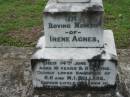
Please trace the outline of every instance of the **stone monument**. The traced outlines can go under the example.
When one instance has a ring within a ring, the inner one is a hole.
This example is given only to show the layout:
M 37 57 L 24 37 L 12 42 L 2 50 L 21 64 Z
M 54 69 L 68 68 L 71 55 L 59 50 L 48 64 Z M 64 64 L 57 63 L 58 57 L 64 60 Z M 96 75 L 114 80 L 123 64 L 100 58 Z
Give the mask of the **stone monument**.
M 72 89 L 70 90 L 82 89 L 86 91 L 91 90 L 107 90 L 116 89 L 117 67 L 117 56 L 114 39 L 112 30 L 103 30 L 103 16 L 104 10 L 102 0 L 49 0 L 45 8 L 44 13 L 44 35 L 39 40 L 36 47 L 36 51 L 33 55 L 31 61 L 32 71 L 33 83 L 34 89 L 46 90 L 47 89 Z

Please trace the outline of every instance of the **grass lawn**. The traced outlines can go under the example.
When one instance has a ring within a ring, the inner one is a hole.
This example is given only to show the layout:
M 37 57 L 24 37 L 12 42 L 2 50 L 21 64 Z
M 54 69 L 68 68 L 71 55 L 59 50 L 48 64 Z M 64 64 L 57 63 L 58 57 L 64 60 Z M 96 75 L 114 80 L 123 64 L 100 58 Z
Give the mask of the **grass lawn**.
M 46 3 L 46 1 L 42 0 L 0 0 L 0 45 L 5 45 L 22 46 L 33 46 L 36 38 L 38 35 L 42 28 L 43 20 L 42 22 L 43 9 Z
M 0 45 L 5 45 L 22 46 L 34 46 L 38 38 L 40 33 L 39 33 L 42 29 L 43 28 L 42 25 L 43 25 L 42 20 L 43 11 L 42 11 L 46 4 L 46 1 L 42 0 L 0 0 Z M 105 26 L 103 27 L 106 29 L 112 29 L 114 33 L 117 47 L 120 48 L 126 48 L 130 47 L 130 0 L 104 0 L 105 13 L 104 22 Z
M 105 14 L 105 19 L 104 24 L 105 22 L 105 28 L 112 29 L 114 33 L 116 44 L 118 48 L 127 48 L 129 47 L 130 49 L 130 0 L 104 0 Z

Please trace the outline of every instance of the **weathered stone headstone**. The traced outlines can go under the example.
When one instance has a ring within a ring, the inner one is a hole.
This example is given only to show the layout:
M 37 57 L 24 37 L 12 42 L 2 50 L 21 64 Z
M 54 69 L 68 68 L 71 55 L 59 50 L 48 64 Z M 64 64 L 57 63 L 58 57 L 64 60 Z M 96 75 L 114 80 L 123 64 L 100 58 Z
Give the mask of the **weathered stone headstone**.
M 86 90 L 93 89 L 110 89 L 116 87 L 117 65 L 117 55 L 114 41 L 113 32 L 110 30 L 103 30 L 103 14 L 104 10 L 103 7 L 102 0 L 50 0 L 47 4 L 44 11 L 44 31 L 45 35 L 40 38 L 37 45 L 37 50 L 32 57 L 31 62 L 33 74 L 33 84 L 34 88 L 51 89 L 55 88 L 56 89 L 62 88 L 63 89 L 69 88 L 74 89 L 88 89 Z
M 74 48 L 79 47 L 77 48 L 90 47 L 103 47 L 103 30 L 102 26 L 103 20 L 103 9 L 102 0 L 91 0 L 91 2 L 89 3 L 58 3 L 55 1 L 50 0 L 47 5 L 44 11 L 44 27 L 45 35 L 46 47 L 50 48 L 50 47 L 54 48 L 55 47 L 66 48 L 70 48 L 70 47 Z

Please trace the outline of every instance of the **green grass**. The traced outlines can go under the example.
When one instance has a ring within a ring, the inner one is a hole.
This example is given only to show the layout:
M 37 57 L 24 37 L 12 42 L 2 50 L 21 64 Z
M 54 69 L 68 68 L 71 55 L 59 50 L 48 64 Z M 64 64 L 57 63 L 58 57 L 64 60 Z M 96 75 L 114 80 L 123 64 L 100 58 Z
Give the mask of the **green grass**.
M 37 2 L 33 3 L 32 0 L 0 0 L 0 23 L 1 21 L 0 28 L 0 33 L 9 32 L 11 30 L 15 30 L 27 27 L 32 27 L 36 26 L 41 25 L 42 21 L 41 20 L 42 16 L 42 12 L 43 8 L 45 5 L 45 4 L 44 0 L 34 0 Z
M 110 29 L 112 29 L 114 33 L 116 44 L 118 48 L 126 48 L 130 47 L 130 0 L 104 0 L 105 14 L 105 28 Z
M 23 46 L 32 46 L 31 44 L 23 40 L 9 36 L 8 35 L 8 34 L 13 32 L 14 31 L 18 31 L 22 29 L 31 29 L 35 27 L 38 27 L 43 25 L 42 21 L 43 11 L 44 6 L 45 8 L 46 2 L 47 1 L 41 0 L 0 0 L 0 45 L 4 45 Z M 118 48 L 125 48 L 130 47 L 130 0 L 104 0 L 105 13 L 104 22 L 104 28 L 107 29 L 112 29 L 114 33 L 116 44 Z M 31 1 L 36 1 L 34 2 Z
M 21 46 L 30 46 L 30 44 L 24 43 L 23 40 L 18 40 L 20 39 L 13 38 L 7 35 L 9 33 L 13 31 L 16 31 L 22 29 L 30 29 L 34 27 L 41 26 L 42 24 L 42 17 L 43 9 L 46 3 L 46 1 L 42 0 L 0 0 L 0 45 L 12 45 L 13 43 L 13 46 L 20 46 L 19 44 L 24 44 L 22 45 Z M 33 2 L 34 1 L 36 2 Z

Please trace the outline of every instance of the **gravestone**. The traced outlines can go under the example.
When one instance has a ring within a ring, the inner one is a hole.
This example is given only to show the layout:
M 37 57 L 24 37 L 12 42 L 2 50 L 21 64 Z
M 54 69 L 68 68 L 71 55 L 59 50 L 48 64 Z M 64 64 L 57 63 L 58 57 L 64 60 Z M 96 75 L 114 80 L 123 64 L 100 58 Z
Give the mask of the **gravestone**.
M 71 90 L 78 89 L 94 90 L 107 89 L 113 89 L 116 87 L 117 69 L 117 56 L 114 39 L 112 30 L 103 30 L 103 16 L 104 10 L 102 0 L 49 0 L 45 8 L 44 13 L 44 30 L 45 36 L 41 36 L 38 42 L 36 47 L 36 51 L 33 55 L 31 61 L 32 71 L 33 83 L 34 89 L 73 89 Z
M 44 11 L 44 27 L 46 46 L 48 48 L 75 48 L 94 47 L 103 47 L 103 26 L 102 28 L 103 20 L 103 8 L 102 1 L 100 0 L 91 0 L 91 2 L 89 3 L 82 3 L 82 0 L 81 1 L 81 3 L 58 3 L 55 1 L 50 0 L 47 5 Z

